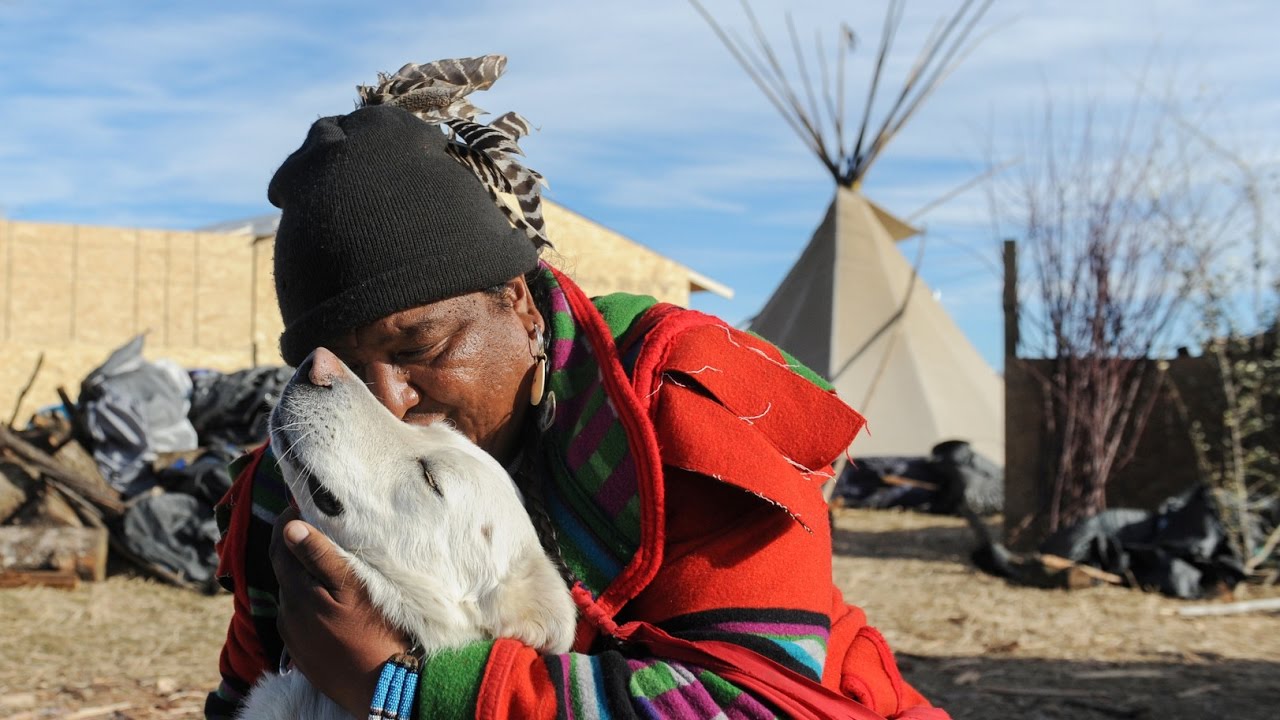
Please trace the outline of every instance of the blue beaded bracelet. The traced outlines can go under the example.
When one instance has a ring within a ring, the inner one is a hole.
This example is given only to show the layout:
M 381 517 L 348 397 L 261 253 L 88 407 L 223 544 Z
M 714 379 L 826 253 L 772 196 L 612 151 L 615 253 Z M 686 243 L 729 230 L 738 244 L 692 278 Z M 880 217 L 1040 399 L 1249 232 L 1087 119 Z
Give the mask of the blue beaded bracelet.
M 412 715 L 419 677 L 419 659 L 411 655 L 397 654 L 383 664 L 369 711 L 368 720 L 408 720 Z

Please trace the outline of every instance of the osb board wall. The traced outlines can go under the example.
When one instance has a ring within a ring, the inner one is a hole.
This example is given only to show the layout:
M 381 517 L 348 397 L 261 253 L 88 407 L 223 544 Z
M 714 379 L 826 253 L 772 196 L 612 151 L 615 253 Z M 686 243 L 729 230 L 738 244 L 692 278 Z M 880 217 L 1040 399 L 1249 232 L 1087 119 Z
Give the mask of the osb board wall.
M 255 240 L 246 235 L 99 227 L 0 220 L 0 364 L 0 419 L 6 420 L 41 351 L 46 355 L 35 383 L 17 414 L 20 422 L 41 406 L 57 402 L 56 388 L 63 385 L 74 399 L 81 379 L 120 345 L 139 332 L 147 333 L 145 354 L 150 359 L 169 358 L 183 366 L 235 370 L 257 364 L 279 364 L 278 339 L 283 327 L 274 295 L 272 237 Z M 575 279 L 589 296 L 625 292 L 653 295 L 660 301 L 689 304 L 689 273 L 685 267 L 558 205 L 547 203 L 546 214 L 550 236 L 556 248 L 547 259 Z
M 273 238 L 260 238 L 253 243 L 255 269 L 254 276 L 256 283 L 253 299 L 254 305 L 254 322 L 252 342 L 257 354 L 257 364 L 284 364 L 279 352 L 279 338 L 283 331 L 283 321 L 279 311 L 275 293 L 273 261 Z
M 81 378 L 135 334 L 146 333 L 146 355 L 151 358 L 169 357 L 184 366 L 233 370 L 259 363 L 279 363 L 275 342 L 280 324 L 273 296 L 263 307 L 263 284 L 270 293 L 270 248 L 239 235 L 0 221 L 0 385 L 0 414 L 7 420 L 19 391 L 27 381 L 42 350 L 44 363 L 18 415 L 20 421 L 40 406 L 57 402 L 56 388 L 63 385 L 74 398 Z

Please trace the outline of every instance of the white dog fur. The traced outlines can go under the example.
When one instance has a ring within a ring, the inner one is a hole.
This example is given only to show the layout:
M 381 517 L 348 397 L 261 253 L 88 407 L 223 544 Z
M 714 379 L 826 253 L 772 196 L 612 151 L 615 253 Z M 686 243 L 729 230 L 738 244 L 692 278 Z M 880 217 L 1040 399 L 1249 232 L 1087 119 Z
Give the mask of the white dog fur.
M 548 653 L 566 652 L 572 641 L 577 613 L 565 584 L 542 549 L 513 482 L 497 461 L 442 421 L 423 428 L 398 421 L 349 369 L 328 354 L 324 360 L 341 366 L 342 376 L 329 378 L 327 386 L 313 385 L 306 371 L 312 363 L 305 363 L 288 385 L 270 419 L 271 443 L 302 516 L 336 543 L 384 616 L 431 652 L 494 637 L 512 637 Z M 239 717 L 249 720 L 343 719 L 350 716 L 295 672 L 266 675 L 255 685 Z M 341 512 L 334 514 L 331 499 L 340 503 Z

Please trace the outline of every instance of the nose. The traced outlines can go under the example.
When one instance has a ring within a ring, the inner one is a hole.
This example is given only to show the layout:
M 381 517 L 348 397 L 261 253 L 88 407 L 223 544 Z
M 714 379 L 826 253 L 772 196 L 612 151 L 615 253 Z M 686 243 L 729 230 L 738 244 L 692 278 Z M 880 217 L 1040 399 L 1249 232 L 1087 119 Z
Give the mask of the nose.
M 313 386 L 324 387 L 332 387 L 333 383 L 343 373 L 343 366 L 340 360 L 330 351 L 325 348 L 321 347 L 313 351 L 299 366 L 297 371 L 300 377 L 305 377 Z
M 398 418 L 403 420 L 409 412 L 421 402 L 421 397 L 417 389 L 400 367 L 387 363 L 375 361 L 364 366 L 363 379 L 375 397 Z

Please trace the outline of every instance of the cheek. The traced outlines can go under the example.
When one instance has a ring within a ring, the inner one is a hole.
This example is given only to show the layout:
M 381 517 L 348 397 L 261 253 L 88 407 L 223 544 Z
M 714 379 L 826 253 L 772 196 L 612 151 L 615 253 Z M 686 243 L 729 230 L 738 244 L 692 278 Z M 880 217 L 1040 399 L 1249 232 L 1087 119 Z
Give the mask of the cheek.
M 469 427 L 463 427 L 464 431 L 492 432 L 494 424 L 502 421 L 509 416 L 529 366 L 533 363 L 527 341 L 520 336 L 507 333 L 477 333 L 460 342 L 453 350 L 450 360 L 446 365 L 426 371 L 420 375 L 421 393 L 435 403 L 447 407 L 454 420 Z
M 481 389 L 491 413 L 505 416 L 510 413 L 514 399 L 532 362 L 527 340 L 520 336 L 504 335 L 485 342 L 481 362 L 477 365 Z

